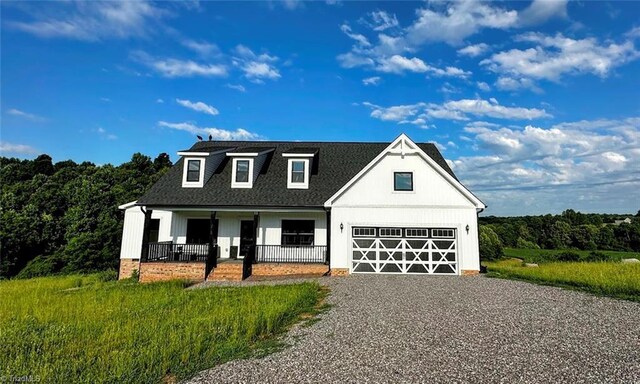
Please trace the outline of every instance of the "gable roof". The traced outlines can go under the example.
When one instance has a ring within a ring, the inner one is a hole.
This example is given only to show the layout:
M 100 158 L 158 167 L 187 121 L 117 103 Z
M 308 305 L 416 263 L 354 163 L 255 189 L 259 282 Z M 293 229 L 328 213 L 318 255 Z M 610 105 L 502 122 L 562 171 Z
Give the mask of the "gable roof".
M 230 158 L 225 158 L 202 188 L 182 188 L 183 160 L 182 158 L 145 194 L 138 201 L 138 205 L 166 207 L 236 207 L 240 206 L 255 207 L 323 207 L 325 201 L 338 191 L 390 145 L 388 143 L 320 142 L 226 141 L 228 142 L 202 141 L 194 144 L 187 152 L 204 152 L 212 148 L 233 147 L 235 152 L 243 152 L 249 149 L 275 149 L 268 156 L 252 188 L 242 189 L 231 189 L 232 169 Z M 282 153 L 295 153 L 310 148 L 316 150 L 309 181 L 309 189 L 287 189 L 288 160 Z M 430 143 L 418 143 L 418 147 L 457 181 L 453 172 L 435 146 Z

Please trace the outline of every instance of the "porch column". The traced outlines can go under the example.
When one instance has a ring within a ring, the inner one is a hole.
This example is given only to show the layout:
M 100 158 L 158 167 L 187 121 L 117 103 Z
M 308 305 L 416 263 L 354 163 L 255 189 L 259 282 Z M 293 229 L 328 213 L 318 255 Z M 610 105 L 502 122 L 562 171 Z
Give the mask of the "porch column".
M 210 222 L 209 245 L 209 255 L 212 259 L 212 266 L 215 268 L 217 265 L 217 250 L 214 245 L 217 245 L 217 241 L 218 227 L 216 219 L 216 211 L 212 211 L 210 217 Z
M 331 212 L 330 208 L 326 210 L 326 258 L 325 263 L 330 266 L 330 262 L 331 232 Z
M 143 207 L 139 207 L 144 214 L 144 219 L 143 232 L 141 252 L 140 259 L 141 261 L 145 261 L 148 256 L 149 242 L 149 228 L 151 219 L 152 211 L 151 209 L 146 209 L 146 211 Z

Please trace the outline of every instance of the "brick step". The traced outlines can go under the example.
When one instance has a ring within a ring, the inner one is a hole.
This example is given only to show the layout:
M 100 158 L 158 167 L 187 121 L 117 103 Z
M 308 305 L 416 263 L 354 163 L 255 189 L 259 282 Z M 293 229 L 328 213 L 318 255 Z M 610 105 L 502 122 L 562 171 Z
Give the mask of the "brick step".
M 243 265 L 236 263 L 222 263 L 212 270 L 212 271 L 207 278 L 207 280 L 214 281 L 242 281 L 243 273 Z

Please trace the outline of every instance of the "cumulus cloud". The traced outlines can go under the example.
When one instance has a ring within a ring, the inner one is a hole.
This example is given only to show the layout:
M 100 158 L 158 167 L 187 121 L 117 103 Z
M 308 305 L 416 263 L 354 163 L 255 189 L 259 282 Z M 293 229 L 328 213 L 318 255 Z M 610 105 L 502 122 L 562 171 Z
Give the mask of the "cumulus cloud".
M 428 73 L 437 77 L 452 77 L 465 78 L 471 75 L 471 72 L 462 70 L 460 68 L 449 66 L 445 68 L 438 68 L 427 64 L 422 60 L 415 57 L 409 58 L 399 55 L 394 55 L 390 57 L 382 57 L 377 60 L 378 63 L 375 69 L 380 72 L 400 74 L 405 72 L 422 73 Z
M 465 47 L 460 49 L 457 51 L 459 55 L 467 56 L 472 57 L 476 57 L 481 55 L 485 53 L 489 48 L 488 44 L 482 43 L 478 43 L 480 44 L 469 45 Z
M 382 79 L 378 76 L 373 76 L 375 77 L 371 77 L 362 79 L 363 84 L 369 86 L 367 85 L 371 85 L 375 86 L 379 84 L 381 80 Z
M 29 145 L 21 144 L 10 143 L 5 141 L 0 141 L 0 153 L 2 156 L 17 155 L 34 155 L 38 153 L 38 150 Z
M 519 24 L 524 27 L 541 23 L 550 19 L 557 18 L 567 18 L 567 6 L 568 0 L 533 0 L 529 6 L 520 13 L 519 18 Z
M 371 20 L 371 28 L 375 31 L 383 31 L 387 29 L 397 27 L 399 23 L 395 14 L 390 14 L 384 11 L 375 11 L 368 14 Z
M 189 100 L 181 99 L 176 99 L 176 102 L 180 105 L 192 110 L 210 115 L 214 116 L 219 114 L 219 112 L 216 108 L 212 106 L 199 101 L 197 102 L 193 102 Z
M 351 28 L 348 24 L 342 24 L 340 27 L 341 31 L 350 38 L 355 41 L 358 45 L 365 46 L 369 46 L 371 45 L 367 38 L 364 35 L 360 34 L 354 33 Z
M 465 136 L 475 148 L 475 155 L 459 157 L 451 162 L 457 175 L 491 207 L 490 214 L 517 214 L 557 212 L 570 207 L 592 211 L 600 209 L 636 210 L 628 194 L 630 190 L 637 190 L 640 185 L 640 117 L 617 120 L 606 119 L 561 123 L 546 127 L 530 125 L 522 127 L 511 126 L 505 127 L 480 121 L 470 123 L 464 128 Z
M 115 38 L 121 39 L 149 35 L 169 13 L 149 1 L 92 1 L 90 2 L 71 2 L 51 3 L 54 5 L 44 10 L 37 5 L 23 7 L 33 20 L 27 21 L 7 21 L 7 26 L 19 30 L 44 38 L 64 38 L 87 41 L 96 41 Z
M 197 41 L 189 39 L 186 39 L 181 42 L 184 46 L 193 51 L 199 55 L 203 57 L 209 57 L 219 55 L 221 54 L 220 50 L 216 44 L 209 43 L 205 41 Z
M 168 78 L 187 77 L 225 77 L 228 73 L 225 64 L 214 64 L 200 63 L 190 60 L 184 60 L 172 58 L 156 58 L 142 51 L 136 51 L 131 54 L 131 58 L 139 63 L 144 65 L 163 76 Z
M 550 36 L 539 33 L 527 33 L 517 37 L 516 41 L 534 45 L 534 47 L 526 49 L 513 49 L 496 53 L 484 60 L 479 63 L 495 73 L 508 74 L 510 78 L 526 78 L 536 80 L 542 79 L 557 82 L 565 75 L 592 74 L 605 78 L 614 68 L 640 57 L 640 53 L 635 48 L 633 42 L 629 40 L 619 44 L 613 42 L 602 44 L 595 38 L 575 39 L 566 37 L 561 34 Z
M 384 107 L 368 102 L 361 103 L 372 110 L 370 116 L 383 121 L 394 121 L 403 124 L 407 123 L 424 126 L 427 120 L 438 119 L 460 121 L 469 121 L 473 117 L 486 117 L 505 120 L 532 120 L 551 117 L 544 109 L 502 106 L 494 98 L 488 100 L 480 99 L 464 99 L 448 101 L 440 104 L 421 102 L 413 104 Z
M 482 91 L 487 92 L 491 91 L 491 87 L 485 82 L 478 82 L 476 83 L 479 90 L 480 89 Z
M 204 135 L 206 136 L 211 135 L 214 140 L 262 140 L 261 136 L 257 134 L 241 128 L 234 130 L 228 130 L 211 127 L 200 127 L 190 122 L 173 123 L 171 122 L 159 121 L 158 126 L 171 129 L 188 132 L 194 135 Z
M 5 112 L 9 115 L 33 121 L 41 121 L 45 120 L 44 118 L 35 114 L 26 112 L 18 109 L 13 108 L 8 110 Z
M 266 53 L 258 55 L 254 53 L 251 49 L 243 45 L 238 45 L 235 49 L 235 53 L 236 55 L 233 60 L 233 64 L 239 68 L 244 72 L 244 76 L 250 81 L 259 84 L 263 84 L 265 80 L 276 80 L 281 77 L 279 70 L 275 67 L 274 63 L 280 59 L 276 56 L 272 56 Z
M 239 84 L 226 84 L 225 86 L 230 89 L 233 89 L 243 93 L 246 92 L 246 88 L 243 85 Z

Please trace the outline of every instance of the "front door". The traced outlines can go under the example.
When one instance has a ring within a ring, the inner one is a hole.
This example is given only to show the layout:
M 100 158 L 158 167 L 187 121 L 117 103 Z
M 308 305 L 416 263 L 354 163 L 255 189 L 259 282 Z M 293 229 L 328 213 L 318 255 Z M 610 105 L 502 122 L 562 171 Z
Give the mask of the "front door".
M 239 256 L 243 257 L 247 256 L 250 250 L 252 245 L 254 245 L 255 239 L 254 220 L 242 220 L 240 227 L 240 243 Z

